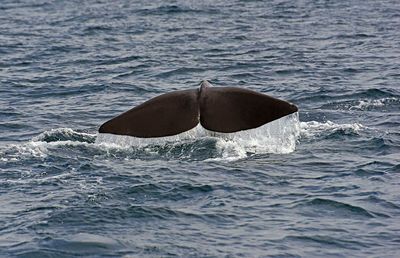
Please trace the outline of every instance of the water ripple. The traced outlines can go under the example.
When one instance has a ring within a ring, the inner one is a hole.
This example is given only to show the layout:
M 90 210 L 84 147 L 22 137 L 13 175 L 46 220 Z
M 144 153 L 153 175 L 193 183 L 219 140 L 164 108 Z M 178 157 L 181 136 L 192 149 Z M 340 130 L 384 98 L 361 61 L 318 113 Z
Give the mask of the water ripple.
M 306 257 L 345 256 L 351 257 L 398 256 L 399 208 L 398 184 L 400 143 L 399 45 L 399 4 L 396 0 L 374 1 L 262 1 L 244 0 L 151 2 L 118 0 L 114 1 L 63 1 L 3 0 L 0 6 L 0 230 L 0 256 L 9 257 L 75 256 L 194 257 L 258 257 L 263 256 Z M 97 134 L 98 127 L 105 121 L 153 97 L 174 90 L 196 88 L 203 79 L 211 80 L 215 85 L 247 88 L 295 103 L 300 108 L 298 113 L 254 130 L 232 134 L 213 134 L 199 127 L 181 135 L 147 140 L 117 136 Z

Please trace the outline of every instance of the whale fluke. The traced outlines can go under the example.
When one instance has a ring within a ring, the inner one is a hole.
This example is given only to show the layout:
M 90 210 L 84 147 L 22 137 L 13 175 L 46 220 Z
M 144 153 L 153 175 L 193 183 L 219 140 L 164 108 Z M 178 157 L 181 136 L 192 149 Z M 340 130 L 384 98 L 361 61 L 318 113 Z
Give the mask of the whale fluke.
M 282 117 L 298 111 L 296 106 L 288 102 L 260 93 L 250 90 L 233 87 L 211 87 L 212 85 L 206 81 L 202 81 L 199 89 L 176 91 L 164 94 L 149 100 L 138 106 L 104 123 L 99 129 L 99 133 L 108 133 L 120 135 L 126 135 L 144 138 L 171 136 L 187 131 L 193 128 L 200 122 L 202 126 L 208 130 L 217 132 L 230 133 L 255 128 Z
M 169 136 L 177 134 L 191 129 L 197 125 L 199 121 L 199 114 L 198 93 L 197 89 L 189 90 L 176 91 L 164 94 L 151 99 L 136 107 L 104 123 L 99 130 L 100 133 L 108 133 L 122 135 L 126 135 L 144 138 Z
M 272 121 L 297 111 L 297 107 L 285 101 L 274 98 L 264 94 L 249 90 L 235 87 L 217 87 L 213 88 L 207 88 L 206 93 L 200 99 L 200 122 L 203 127 L 209 130 L 219 132 L 228 133 L 255 128 Z

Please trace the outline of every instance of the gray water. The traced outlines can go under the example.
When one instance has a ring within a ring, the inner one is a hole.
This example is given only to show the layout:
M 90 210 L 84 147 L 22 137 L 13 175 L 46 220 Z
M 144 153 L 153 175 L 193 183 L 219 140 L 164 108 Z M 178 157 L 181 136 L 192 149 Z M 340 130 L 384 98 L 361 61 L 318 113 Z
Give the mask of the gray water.
M 149 257 L 398 257 L 400 253 L 400 114 L 400 3 L 396 1 L 153 1 L 26 1 L 0 1 L 0 256 L 5 257 L 97 257 L 102 256 Z M 209 134 L 200 126 L 177 136 L 155 139 L 146 139 L 98 134 L 97 130 L 102 123 L 153 97 L 170 91 L 196 88 L 205 78 L 216 86 L 236 86 L 261 92 L 297 104 L 299 112 L 255 129 L 234 134 Z

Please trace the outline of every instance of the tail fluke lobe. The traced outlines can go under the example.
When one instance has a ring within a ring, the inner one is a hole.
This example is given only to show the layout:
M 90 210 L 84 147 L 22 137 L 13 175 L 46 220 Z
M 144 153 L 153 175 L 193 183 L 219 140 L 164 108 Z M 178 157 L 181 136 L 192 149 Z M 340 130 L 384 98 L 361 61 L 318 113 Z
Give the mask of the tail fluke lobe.
M 126 135 L 144 138 L 155 137 L 161 137 L 175 135 L 191 129 L 197 125 L 199 121 L 198 89 L 190 90 L 176 91 L 164 94 L 149 100 L 138 106 L 108 121 L 101 126 L 99 130 L 100 133 L 108 133 L 120 135 Z
M 233 87 L 209 87 L 201 92 L 200 103 L 200 121 L 202 126 L 209 130 L 219 132 L 228 133 L 255 128 L 272 121 L 297 111 L 297 107 L 291 103 L 271 97 L 267 95 L 253 91 L 245 89 Z

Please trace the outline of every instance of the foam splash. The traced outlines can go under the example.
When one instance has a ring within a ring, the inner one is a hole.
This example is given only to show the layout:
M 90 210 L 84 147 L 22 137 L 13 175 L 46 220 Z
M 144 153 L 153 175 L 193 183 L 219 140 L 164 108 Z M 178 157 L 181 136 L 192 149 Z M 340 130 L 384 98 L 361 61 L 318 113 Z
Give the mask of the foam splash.
M 385 106 L 389 104 L 395 103 L 398 99 L 393 97 L 389 97 L 387 98 L 377 99 L 373 99 L 359 100 L 357 105 L 352 106 L 351 105 L 350 110 L 363 110 L 368 108 L 381 107 Z
M 359 123 L 338 124 L 331 121 L 321 122 L 314 121 L 300 122 L 298 112 L 282 118 L 254 129 L 232 133 L 217 133 L 209 131 L 199 125 L 191 130 L 174 136 L 155 138 L 140 138 L 107 134 L 93 134 L 75 131 L 70 128 L 61 128 L 45 131 L 28 142 L 20 144 L 11 144 L 0 149 L 0 162 L 14 162 L 30 158 L 45 159 L 50 155 L 56 154 L 60 148 L 66 148 L 72 150 L 76 148 L 80 149 L 91 150 L 98 154 L 117 151 L 117 155 L 128 155 L 129 159 L 140 153 L 140 159 L 147 155 L 156 158 L 164 157 L 168 158 L 199 159 L 211 161 L 232 161 L 245 158 L 253 154 L 287 154 L 295 151 L 298 141 L 304 139 L 317 139 L 341 130 L 345 133 L 360 134 L 368 128 Z
M 247 157 L 249 153 L 263 154 L 267 153 L 286 154 L 294 151 L 300 134 L 300 130 L 299 117 L 298 113 L 294 113 L 257 128 L 233 133 L 218 133 L 209 131 L 205 129 L 200 125 L 186 132 L 173 136 L 154 138 L 140 138 L 128 136 L 123 136 L 107 134 L 99 134 L 96 140 L 96 144 L 103 146 L 114 148 L 131 148 L 132 146 L 140 148 L 144 148 L 151 145 L 165 145 L 178 142 L 191 142 L 195 144 L 197 139 L 211 138 L 216 141 L 215 146 L 220 157 L 215 158 L 210 160 L 234 160 Z
M 95 142 L 97 145 L 101 145 L 106 147 L 117 148 L 115 147 L 126 148 L 137 147 L 139 148 L 151 145 L 164 145 L 168 143 L 174 142 L 178 142 L 190 140 L 194 140 L 200 137 L 202 137 L 206 134 L 205 129 L 198 125 L 198 126 L 188 131 L 181 133 L 177 135 L 164 137 L 154 138 L 141 138 L 129 136 L 108 134 L 98 134 Z
M 91 146 L 94 142 L 97 134 L 92 134 L 80 132 L 75 131 L 70 128 L 57 128 L 46 131 L 34 137 L 30 141 L 20 144 L 10 144 L 0 151 L 0 161 L 7 162 L 13 162 L 26 159 L 32 158 L 39 159 L 43 159 L 47 158 L 52 149 L 56 149 L 61 146 L 74 146 L 72 147 L 81 146 Z
M 5 162 L 10 162 L 33 158 L 43 160 L 53 155 L 72 155 L 76 151 L 92 152 L 102 155 L 112 153 L 116 155 L 125 155 L 130 158 L 160 157 L 177 159 L 229 161 L 245 158 L 252 154 L 265 154 L 269 153 L 286 154 L 294 151 L 300 134 L 300 125 L 298 112 L 279 119 L 254 129 L 232 133 L 217 133 L 206 130 L 200 125 L 188 131 L 174 136 L 155 138 L 140 138 L 108 134 L 93 134 L 75 131 L 70 128 L 61 128 L 45 131 L 28 142 L 20 144 L 11 144 L 0 150 L 0 161 Z
M 296 113 L 289 115 L 254 129 L 227 134 L 218 133 L 217 135 L 219 138 L 216 145 L 222 155 L 221 159 L 232 160 L 239 158 L 244 158 L 249 154 L 265 154 L 269 153 L 280 154 L 287 154 L 295 151 L 296 146 L 300 133 L 299 113 Z
M 321 122 L 314 121 L 310 121 L 308 122 L 300 122 L 300 137 L 305 138 L 315 138 L 327 133 L 333 133 L 339 130 L 341 130 L 347 132 L 358 134 L 362 131 L 368 128 L 359 123 L 345 124 L 337 124 L 331 121 Z
M 18 144 L 12 144 L 5 147 L 7 148 L 2 149 L 0 153 L 0 161 L 5 162 L 16 162 L 23 159 L 32 157 L 34 158 L 38 158 L 42 159 L 47 157 L 47 148 L 41 144 L 37 144 L 36 142 L 27 142 L 29 143 L 22 144 L 16 145 Z
M 94 142 L 96 138 L 96 134 L 92 134 L 81 132 L 77 132 L 73 130 L 70 128 L 59 128 L 55 129 L 52 129 L 48 131 L 46 131 L 33 138 L 32 137 L 32 142 L 52 142 L 67 141 L 88 142 Z

